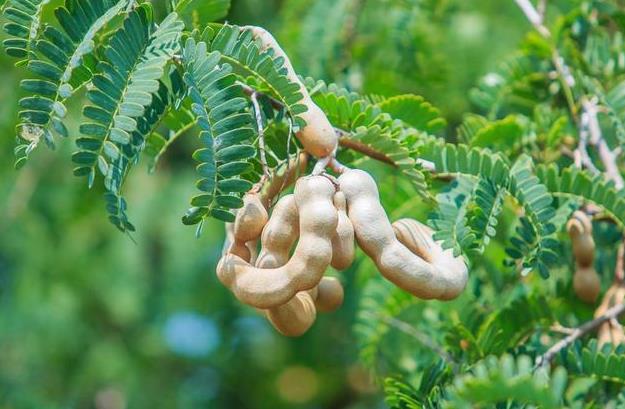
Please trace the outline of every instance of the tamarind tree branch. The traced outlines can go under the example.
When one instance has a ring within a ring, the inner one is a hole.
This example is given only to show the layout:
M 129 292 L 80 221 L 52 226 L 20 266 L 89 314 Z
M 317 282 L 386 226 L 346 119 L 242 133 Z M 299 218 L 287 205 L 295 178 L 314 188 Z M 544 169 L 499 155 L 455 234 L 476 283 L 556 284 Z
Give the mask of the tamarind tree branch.
M 253 104 L 255 116 L 256 121 L 259 135 L 259 143 L 260 159 L 263 171 L 264 177 L 269 177 L 269 168 L 267 163 L 266 154 L 266 150 L 264 134 L 264 126 L 262 118 L 262 114 L 260 106 L 258 102 L 257 96 L 257 92 L 253 92 L 250 96 Z
M 551 347 L 541 356 L 537 357 L 534 369 L 546 366 L 564 349 L 574 343 L 578 339 L 598 328 L 603 323 L 617 318 L 625 312 L 625 304 L 620 303 L 610 308 L 602 315 L 574 329 L 571 334 L 561 340 Z
M 362 154 L 373 159 L 390 165 L 397 168 L 397 166 L 394 161 L 386 155 L 372 149 L 366 145 L 349 138 L 349 133 L 339 128 L 333 128 L 339 137 L 339 144 L 343 147 Z M 267 98 L 272 107 L 277 110 L 281 110 L 284 109 L 284 105 L 279 101 L 271 96 L 258 91 L 248 85 L 243 83 L 239 83 L 246 95 L 252 98 L 253 95 L 260 96 Z

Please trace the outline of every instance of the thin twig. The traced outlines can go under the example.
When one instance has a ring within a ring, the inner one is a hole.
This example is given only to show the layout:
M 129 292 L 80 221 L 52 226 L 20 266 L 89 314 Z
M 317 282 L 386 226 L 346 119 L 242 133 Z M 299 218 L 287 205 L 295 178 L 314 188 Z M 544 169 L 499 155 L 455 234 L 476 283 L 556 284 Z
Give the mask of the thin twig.
M 523 12 L 528 20 L 543 37 L 549 38 L 551 35 L 549 31 L 543 24 L 543 17 L 536 9 L 530 1 L 531 0 L 514 0 Z
M 586 117 L 590 139 L 590 143 L 596 146 L 599 156 L 605 168 L 606 177 L 614 182 L 616 188 L 621 189 L 625 186 L 625 182 L 619 170 L 617 162 L 617 154 L 610 149 L 602 134 L 598 118 L 598 114 L 599 110 L 597 106 L 597 98 L 582 98 L 582 109 L 583 107 L 582 121 Z
M 549 329 L 554 332 L 567 335 L 570 335 L 574 333 L 575 329 L 562 326 L 561 324 L 556 322 L 556 323 L 552 325 Z
M 256 122 L 257 122 L 260 157 L 261 164 L 263 169 L 263 173 L 265 177 L 269 177 L 270 175 L 269 167 L 267 163 L 266 154 L 266 150 L 264 134 L 264 127 L 260 105 L 257 98 L 259 93 L 253 92 L 250 97 L 254 107 Z
M 561 351 L 572 344 L 578 339 L 598 328 L 603 323 L 612 319 L 614 319 L 625 312 L 625 304 L 618 304 L 609 309 L 602 315 L 592 320 L 585 323 L 579 327 L 574 329 L 572 333 L 558 342 L 550 348 L 542 355 L 536 358 L 535 369 L 548 365 Z
M 333 128 L 339 137 L 339 144 L 343 147 L 355 151 L 371 158 L 390 165 L 397 168 L 396 164 L 391 158 L 380 152 L 373 150 L 368 146 L 350 138 L 349 137 L 349 133 L 339 128 Z M 284 105 L 278 100 L 266 94 L 262 94 L 268 99 L 273 108 L 279 110 L 284 109 Z M 241 86 L 246 95 L 250 96 L 256 93 L 261 96 L 261 93 L 246 84 L 238 82 L 238 84 Z

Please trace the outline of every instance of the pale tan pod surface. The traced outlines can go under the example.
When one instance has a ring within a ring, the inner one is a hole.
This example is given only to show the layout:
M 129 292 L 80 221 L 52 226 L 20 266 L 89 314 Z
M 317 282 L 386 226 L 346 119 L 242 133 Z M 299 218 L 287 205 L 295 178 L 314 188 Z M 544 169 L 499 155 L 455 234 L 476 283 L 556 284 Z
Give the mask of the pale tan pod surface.
M 299 217 L 294 194 L 289 194 L 282 197 L 276 204 L 273 210 L 271 217 L 262 232 L 261 239 L 261 249 L 256 262 L 256 266 L 262 268 L 273 268 L 282 266 L 288 262 L 290 249 L 296 241 L 299 235 Z
M 347 215 L 346 200 L 343 193 L 339 191 L 334 195 L 334 205 L 338 212 L 338 221 L 337 230 L 332 240 L 333 253 L 331 263 L 332 267 L 339 271 L 347 269 L 353 262 L 355 255 L 354 229 L 352 224 Z
M 295 337 L 303 335 L 312 325 L 316 319 L 316 307 L 312 297 L 307 291 L 297 293 L 297 294 L 285 304 L 265 311 L 265 315 L 277 331 L 286 336 Z
M 344 298 L 344 291 L 343 287 L 338 279 L 334 277 L 323 277 L 317 288 L 317 293 L 314 303 L 318 311 L 323 312 L 332 312 L 337 310 L 342 305 Z
M 407 218 L 396 220 L 392 225 L 393 229 L 398 240 L 412 252 L 426 261 L 432 263 L 432 258 L 431 253 L 433 250 L 430 237 L 432 236 L 433 232 L 429 227 L 425 226 L 413 219 Z
M 220 260 L 217 270 L 218 277 L 223 284 L 230 288 L 238 299 L 251 306 L 265 309 L 281 305 L 293 298 L 297 292 L 310 289 L 317 285 L 321 279 L 325 270 L 329 266 L 332 256 L 331 239 L 336 229 L 338 216 L 332 200 L 335 192 L 334 185 L 324 176 L 310 176 L 299 179 L 296 185 L 294 194 L 299 214 L 300 239 L 292 257 L 284 266 L 270 269 L 261 269 L 254 267 L 235 255 L 227 255 Z
M 275 172 L 271 177 L 270 183 L 266 184 L 261 191 L 261 200 L 267 209 L 269 208 L 273 202 L 274 198 L 278 196 L 282 191 L 293 184 L 306 170 L 308 163 L 308 154 L 301 152 L 298 156 L 288 161 L 287 164 Z
M 579 265 L 573 276 L 573 285 L 575 293 L 580 299 L 586 303 L 593 304 L 595 303 L 599 295 L 601 288 L 600 278 L 594 268 L 595 267 L 581 267 Z
M 296 241 L 299 234 L 299 217 L 294 195 L 290 194 L 283 197 L 277 203 L 267 224 L 263 230 L 261 242 L 262 248 L 255 266 L 262 269 L 281 267 L 288 262 L 290 249 Z M 300 292 L 285 304 L 263 311 L 265 316 L 278 332 L 285 336 L 296 337 L 305 333 L 312 325 L 316 318 L 316 310 L 311 295 L 307 292 Z
M 249 193 L 243 196 L 243 207 L 237 211 L 233 231 L 235 240 L 244 243 L 257 239 L 261 234 L 269 218 L 267 211 L 261 200 L 260 195 L 255 193 Z
M 427 262 L 399 242 L 385 212 L 380 203 L 378 190 L 374 180 L 367 172 L 355 169 L 346 171 L 339 178 L 340 189 L 345 195 L 347 201 L 348 215 L 354 226 L 356 240 L 365 253 L 373 260 L 383 276 L 401 288 L 420 298 L 448 300 L 457 297 L 465 288 L 468 277 L 468 270 L 462 258 L 453 257 L 451 250 L 440 250 L 432 253 L 432 263 Z M 432 241 L 433 245 L 440 248 L 439 244 Z
M 592 223 L 589 216 L 585 213 L 580 211 L 575 211 L 567 223 L 567 230 L 571 239 L 575 261 L 582 267 L 591 267 L 594 261 L 595 247 L 595 243 L 592 234 Z
M 273 48 L 275 57 L 283 57 L 285 61 L 284 65 L 287 70 L 287 77 L 293 82 L 299 85 L 303 98 L 299 103 L 306 105 L 308 108 L 307 112 L 301 114 L 307 125 L 296 134 L 307 152 L 314 156 L 319 158 L 331 155 L 335 150 L 338 145 L 338 137 L 327 117 L 323 111 L 314 103 L 307 90 L 298 77 L 288 57 L 273 36 L 266 30 L 262 28 L 253 26 L 246 26 L 242 28 L 251 31 L 253 35 L 262 45 L 261 49 Z

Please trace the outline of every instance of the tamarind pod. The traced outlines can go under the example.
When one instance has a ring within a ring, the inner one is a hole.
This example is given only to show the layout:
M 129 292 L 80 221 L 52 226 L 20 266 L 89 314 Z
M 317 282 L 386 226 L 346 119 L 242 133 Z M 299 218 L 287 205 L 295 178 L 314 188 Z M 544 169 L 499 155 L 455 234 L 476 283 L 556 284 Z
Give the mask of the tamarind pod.
M 433 233 L 430 228 L 419 223 L 416 220 L 408 218 L 403 218 L 392 223 L 393 230 L 398 241 L 408 248 L 412 252 L 426 261 L 430 263 L 432 262 L 431 251 L 432 251 L 431 240 L 429 240 Z
M 226 231 L 226 237 L 222 252 L 222 256 L 226 254 L 233 254 L 249 262 L 256 256 L 256 244 L 253 242 L 258 239 L 268 219 L 268 214 L 263 204 L 261 203 L 259 195 L 254 193 L 248 193 L 243 198 L 244 206 L 237 211 L 234 223 L 226 223 L 225 227 Z
M 310 97 L 306 97 L 299 102 L 308 107 L 308 110 L 299 116 L 307 123 L 304 127 L 295 134 L 303 145 L 304 149 L 312 155 L 319 158 L 328 156 L 333 154 L 338 145 L 338 138 L 334 129 L 324 113 L 313 101 Z
M 250 254 L 250 256 L 249 260 L 245 260 L 252 264 L 253 266 L 256 262 L 259 254 L 258 247 L 259 240 L 257 237 L 257 239 L 249 241 L 245 244 Z
M 256 263 L 256 267 L 264 269 L 281 267 L 288 262 L 290 250 L 299 235 L 299 217 L 294 195 L 290 194 L 283 197 L 277 203 L 267 224 L 263 230 L 261 241 L 262 248 Z M 316 311 L 312 296 L 306 292 L 299 292 L 285 304 L 262 311 L 264 315 L 276 330 L 283 335 L 293 337 L 301 336 L 310 328 L 316 319 Z
M 332 312 L 337 310 L 342 305 L 344 298 L 344 292 L 343 287 L 338 279 L 334 277 L 323 277 L 317 288 L 316 297 L 313 297 L 316 309 L 321 312 Z
M 600 325 L 598 331 L 597 336 L 598 348 L 602 348 L 605 344 L 612 343 L 612 335 L 611 326 L 609 322 L 605 322 Z
M 253 193 L 247 193 L 243 198 L 243 207 L 237 211 L 237 212 L 234 224 L 234 237 L 236 241 L 244 243 L 257 239 L 261 235 L 262 231 L 268 220 L 268 214 L 266 209 L 261 200 L 260 195 Z
M 383 276 L 399 287 L 422 299 L 433 299 L 448 300 L 457 297 L 465 288 L 468 278 L 468 269 L 462 258 L 455 258 L 451 250 L 445 250 L 429 236 L 432 245 L 431 262 L 427 262 L 398 241 L 384 209 L 380 203 L 378 190 L 374 180 L 368 173 L 361 170 L 347 170 L 339 178 L 340 189 L 345 195 L 347 201 L 348 215 L 354 227 L 357 242 L 366 254 L 371 257 Z
M 305 172 L 308 164 L 308 156 L 305 152 L 301 152 L 297 157 L 292 159 L 281 169 L 275 172 L 272 176 L 269 183 L 264 186 L 261 195 L 261 200 L 267 209 L 269 207 L 275 197 L 279 195 L 282 191 L 292 185 L 299 176 Z
M 245 242 L 235 241 L 231 243 L 231 244 L 226 254 L 231 254 L 235 255 L 248 262 L 251 260 L 251 253 L 249 248 Z
M 578 267 L 573 276 L 573 287 L 576 294 L 583 302 L 591 304 L 595 303 L 600 292 L 601 286 L 600 278 L 594 268 L 595 267 L 584 267 L 578 266 Z
M 588 215 L 580 211 L 575 211 L 567 223 L 567 230 L 571 239 L 574 257 L 577 264 L 583 267 L 591 267 L 594 261 L 595 247 L 595 243 L 592 234 L 592 224 Z
M 333 204 L 334 186 L 328 179 L 322 176 L 311 176 L 298 179 L 294 194 L 299 215 L 300 239 L 291 258 L 284 266 L 270 269 L 260 269 L 251 265 L 236 255 L 229 254 L 221 258 L 217 268 L 217 275 L 221 282 L 230 289 L 240 301 L 252 306 L 265 309 L 281 305 L 294 297 L 297 292 L 310 289 L 317 285 L 321 279 L 325 270 L 329 266 L 332 256 L 331 239 L 337 227 L 338 216 Z
M 273 268 L 280 267 L 288 262 L 290 250 L 296 241 L 299 235 L 299 216 L 294 194 L 284 195 L 276 204 L 268 222 L 263 229 L 261 237 L 261 250 L 255 263 L 256 267 L 263 268 Z
M 336 149 L 338 145 L 338 137 L 333 127 L 325 114 L 313 101 L 304 85 L 298 77 L 287 55 L 280 46 L 273 36 L 266 30 L 262 28 L 254 26 L 246 26 L 242 27 L 252 32 L 253 37 L 261 43 L 261 50 L 269 48 L 273 49 L 274 53 L 274 57 L 280 57 L 284 58 L 284 66 L 287 71 L 286 75 L 289 80 L 298 85 L 302 98 L 299 103 L 307 106 L 307 111 L 299 115 L 306 123 L 304 127 L 296 133 L 305 150 L 312 155 L 319 158 L 331 155 Z
M 286 336 L 295 337 L 303 335 L 312 325 L 316 319 L 316 311 L 315 304 L 310 294 L 304 291 L 298 293 L 284 305 L 270 309 L 265 311 L 265 315 L 269 321 L 279 333 Z
M 337 270 L 345 270 L 352 264 L 355 256 L 354 235 L 354 229 L 352 224 L 347 215 L 346 208 L 346 200 L 344 194 L 339 191 L 334 195 L 334 204 L 338 214 L 338 223 L 336 232 L 332 239 L 332 249 L 333 249 L 331 265 Z

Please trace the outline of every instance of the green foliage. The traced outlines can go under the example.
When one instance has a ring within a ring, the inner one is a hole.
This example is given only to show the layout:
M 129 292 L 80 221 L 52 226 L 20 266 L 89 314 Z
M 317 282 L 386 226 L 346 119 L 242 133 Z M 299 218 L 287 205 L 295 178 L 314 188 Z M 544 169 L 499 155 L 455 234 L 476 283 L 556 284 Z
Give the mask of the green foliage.
M 0 87 L 7 100 L 0 110 L 0 125 L 6 135 L 17 124 L 16 167 L 27 165 L 17 177 L 0 168 L 0 302 L 7 313 L 0 316 L 0 345 L 7 356 L 0 370 L 0 399 L 18 407 L 101 407 L 108 388 L 128 388 L 128 407 L 241 407 L 250 408 L 380 406 L 384 400 L 390 408 L 496 407 L 622 407 L 624 348 L 598 347 L 591 333 L 556 356 L 553 372 L 534 368 L 533 362 L 563 336 L 552 325 L 578 326 L 593 316 L 593 308 L 573 299 L 571 247 L 563 227 L 576 208 L 593 214 L 597 247 L 596 267 L 604 289 L 612 278 L 617 247 L 625 227 L 625 191 L 616 187 L 625 173 L 625 65 L 623 5 L 613 0 L 548 2 L 544 23 L 551 35 L 534 32 L 515 2 L 407 0 L 387 2 L 304 0 L 266 2 L 217 0 L 0 0 L 4 21 L 3 47 L 12 61 L 0 60 L 7 77 Z M 441 245 L 466 259 L 471 275 L 463 296 L 449 303 L 420 301 L 382 279 L 362 254 L 343 278 L 347 294 L 344 309 L 327 320 L 320 317 L 311 332 L 296 342 L 274 339 L 264 321 L 235 306 L 213 277 L 209 287 L 204 281 L 220 255 L 221 221 L 232 222 L 245 193 L 303 149 L 294 136 L 305 124 L 301 88 L 286 71 L 288 54 L 314 100 L 327 115 L 340 138 L 337 159 L 346 166 L 367 168 L 376 177 L 388 215 L 428 221 Z M 183 307 L 214 314 L 220 348 L 208 358 L 179 357 L 164 347 L 162 318 Z M 195 160 L 197 191 L 182 222 L 212 233 L 195 242 L 164 221 L 170 213 L 182 213 L 180 197 L 192 194 L 191 158 Z M 136 252 L 106 230 L 90 208 L 102 195 L 111 223 L 124 233 L 135 231 L 127 208 L 137 202 Z M 79 147 L 72 157 L 76 175 L 85 176 L 93 193 L 75 189 L 60 175 L 66 165 L 46 150 L 34 151 L 42 142 L 66 155 L 70 139 Z M 285 50 L 264 47 L 249 26 L 216 23 L 224 20 L 269 26 Z M 365 395 L 362 366 L 374 374 L 386 397 Z M 317 397 L 304 399 L 293 382 L 306 383 Z M 153 178 L 136 173 L 142 155 Z
M 23 110 L 19 114 L 21 122 L 18 126 L 18 142 L 16 167 L 21 167 L 42 138 L 47 144 L 54 146 L 52 131 L 66 138 L 69 134 L 63 121 L 67 113 L 65 101 L 92 78 L 92 72 L 85 60 L 95 47 L 94 38 L 112 19 L 129 6 L 130 2 L 126 0 L 115 2 L 111 0 L 67 0 L 64 6 L 57 9 L 55 14 L 62 30 L 50 26 L 46 27 L 40 38 L 32 40 L 33 48 L 27 66 L 39 78 L 23 80 L 21 86 L 30 94 L 19 102 Z
M 305 122 L 299 115 L 306 111 L 305 105 L 301 104 L 302 95 L 298 85 L 289 80 L 286 75 L 284 66 L 285 60 L 272 49 L 263 50 L 253 36 L 251 31 L 236 26 L 224 25 L 218 30 L 214 30 L 209 27 L 201 36 L 203 40 L 207 42 L 209 51 L 219 51 L 222 60 L 233 66 L 235 70 L 240 70 L 240 74 L 245 77 L 251 76 L 260 83 L 261 90 L 267 91 L 270 95 L 276 98 L 282 103 L 289 114 L 296 128 L 306 126 Z
M 578 342 L 560 353 L 558 362 L 566 368 L 571 375 L 578 377 L 592 377 L 604 381 L 619 384 L 625 384 L 625 373 L 623 369 L 625 366 L 625 347 L 623 344 L 614 347 L 608 343 L 599 349 L 597 342 L 593 339 L 585 347 Z
M 544 296 L 531 295 L 529 296 L 520 296 L 507 305 L 495 311 L 487 317 L 481 325 L 477 334 L 477 345 L 482 356 L 494 354 L 499 355 L 515 347 L 542 324 L 549 324 L 553 319 L 551 308 Z
M 588 172 L 569 167 L 560 170 L 557 165 L 552 164 L 550 165 L 541 165 L 537 170 L 537 175 L 541 181 L 553 195 L 583 200 L 600 206 L 622 229 L 625 224 L 625 191 L 616 189 L 613 183 L 608 181 L 600 175 L 592 177 Z
M 193 156 L 200 163 L 196 170 L 201 177 L 196 186 L 204 193 L 190 200 L 193 206 L 183 220 L 185 224 L 197 224 L 207 215 L 229 222 L 234 221 L 234 215 L 231 210 L 242 207 L 243 203 L 240 197 L 252 187 L 252 183 L 240 176 L 252 171 L 253 167 L 249 160 L 256 152 L 253 146 L 249 144 L 255 132 L 252 126 L 252 115 L 245 111 L 247 104 L 240 86 L 236 84 L 229 65 L 218 65 L 220 55 L 216 52 L 208 52 L 206 43 L 201 42 L 196 44 L 193 39 L 188 39 L 183 52 L 183 62 L 185 69 L 184 79 L 193 103 L 192 108 L 201 131 L 199 135 L 203 147 L 195 152 Z
M 11 38 L 3 40 L 3 46 L 7 55 L 20 59 L 17 64 L 21 65 L 27 62 L 33 55 L 33 51 L 35 41 L 41 26 L 41 16 L 43 9 L 49 2 L 49 0 L 10 0 L 5 4 L 3 4 L 3 15 L 9 22 L 4 24 L 3 29 Z
M 203 26 L 207 23 L 221 20 L 226 17 L 231 6 L 231 0 L 176 0 L 175 3 L 174 11 L 181 15 L 190 26 L 198 28 Z
M 183 27 L 176 14 L 170 14 L 156 29 L 152 24 L 152 9 L 148 6 L 140 6 L 130 13 L 120 29 L 114 34 L 103 52 L 104 58 L 98 65 L 98 73 L 94 75 L 92 82 L 94 87 L 87 92 L 87 96 L 93 105 L 84 108 L 83 113 L 87 120 L 80 126 L 80 131 L 84 136 L 76 141 L 79 150 L 71 157 L 76 165 L 74 175 L 87 177 L 89 186 L 93 185 L 97 170 L 103 176 L 106 189 L 113 195 L 118 195 L 124 178 L 129 167 L 136 162 L 139 153 L 145 145 L 145 140 L 164 109 L 162 98 L 151 106 L 154 96 L 162 86 L 159 80 L 163 75 L 166 64 L 178 50 L 180 33 Z M 132 230 L 132 225 L 127 222 L 124 206 L 116 206 L 111 214 L 111 222 L 122 230 Z
M 424 370 L 418 389 L 413 388 L 410 384 L 406 383 L 399 379 L 390 377 L 384 380 L 384 390 L 386 397 L 386 404 L 392 409 L 410 409 L 433 408 L 439 408 L 442 397 L 445 391 L 444 387 L 451 377 L 451 373 L 450 369 L 443 360 L 434 364 Z
M 463 251 L 468 252 L 476 241 L 476 237 L 467 224 L 469 220 L 467 214 L 469 205 L 472 203 L 476 188 L 476 184 L 474 180 L 464 176 L 459 176 L 448 191 L 437 195 L 436 200 L 438 204 L 438 210 L 429 221 L 429 225 L 436 231 L 434 238 L 442 241 L 443 248 L 453 248 L 456 256 L 460 255 Z
M 378 364 L 379 349 L 385 336 L 389 333 L 391 326 L 383 320 L 388 317 L 395 318 L 408 308 L 418 302 L 412 296 L 385 281 L 377 280 L 370 280 L 362 295 L 362 303 L 359 308 L 359 314 L 354 329 L 358 336 L 359 342 L 360 358 L 365 365 L 375 371 Z
M 450 392 L 450 402 L 444 407 L 451 408 L 470 408 L 479 405 L 512 402 L 535 405 L 542 408 L 561 408 L 560 401 L 566 386 L 567 381 L 566 370 L 558 367 L 550 376 L 543 372 L 533 372 L 531 358 L 525 355 L 521 355 L 516 358 L 509 355 L 504 355 L 500 358 L 491 356 L 477 363 L 470 372 L 456 378 L 453 388 Z

